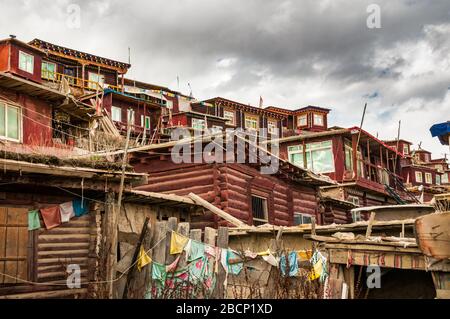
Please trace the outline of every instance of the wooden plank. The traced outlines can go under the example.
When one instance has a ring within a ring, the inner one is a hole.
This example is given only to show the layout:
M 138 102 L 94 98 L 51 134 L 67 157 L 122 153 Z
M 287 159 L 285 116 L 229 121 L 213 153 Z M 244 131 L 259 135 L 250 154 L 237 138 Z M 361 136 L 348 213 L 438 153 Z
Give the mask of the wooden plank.
M 366 232 L 366 236 L 365 237 L 367 238 L 371 236 L 373 222 L 374 222 L 376 214 L 375 212 L 371 212 L 367 228 Z
M 6 257 L 13 257 L 17 256 L 18 248 L 18 235 L 19 235 L 17 227 L 7 227 L 6 232 Z M 15 261 L 5 261 L 5 273 L 13 277 L 17 277 L 18 262 L 14 260 Z M 8 208 L 7 211 L 7 223 L 17 223 L 17 213 L 14 209 Z M 16 279 L 8 277 L 4 278 L 4 283 L 16 283 L 17 281 Z
M 6 257 L 6 226 L 0 226 L 0 258 L 5 257 Z M 4 207 L 0 207 L 0 222 L 4 225 L 6 225 L 7 219 L 7 209 Z M 3 273 L 5 272 L 5 263 L 4 261 L 0 261 L 0 272 Z M 4 280 L 4 276 L 0 275 L 0 284 L 3 284 Z
M 204 243 L 212 246 L 216 246 L 216 230 L 213 228 L 209 227 L 205 227 L 204 234 Z
M 187 237 L 189 237 L 190 224 L 187 222 L 180 222 L 177 227 L 177 231 L 178 233 Z M 183 255 L 186 253 L 183 251 L 182 255 L 182 259 L 181 257 L 179 263 L 179 268 L 182 268 L 186 266 L 187 262 L 186 263 L 186 258 L 183 258 Z
M 27 226 L 18 227 L 18 247 L 17 256 L 23 256 L 23 255 L 27 256 L 28 252 L 28 231 Z M 17 277 L 24 280 L 28 280 L 28 264 L 27 260 L 17 262 L 18 266 Z M 18 223 L 27 224 L 28 216 L 28 210 L 24 208 L 15 208 L 18 218 Z
M 193 229 L 191 230 L 190 231 L 190 238 L 194 240 L 202 242 L 201 241 L 201 237 L 202 233 L 201 229 Z
M 238 227 L 244 227 L 248 226 L 242 222 L 242 221 L 227 213 L 217 207 L 206 201 L 197 195 L 193 193 L 189 193 L 189 195 L 188 196 L 198 204 L 204 207 L 215 214 L 234 225 Z
M 3 296 L 0 296 L 0 299 L 33 299 L 54 298 L 58 298 L 78 295 L 82 296 L 86 294 L 87 292 L 87 288 L 78 288 L 80 289 L 75 289 L 57 290 L 51 291 L 35 292 L 19 294 L 11 294 Z
M 226 298 L 226 287 L 224 286 L 226 279 L 226 272 L 220 263 L 218 271 L 217 280 L 212 296 L 214 298 L 221 299 Z M 222 249 L 228 249 L 229 240 L 228 227 L 219 227 L 217 237 L 217 246 Z M 220 259 L 220 256 L 216 257 Z

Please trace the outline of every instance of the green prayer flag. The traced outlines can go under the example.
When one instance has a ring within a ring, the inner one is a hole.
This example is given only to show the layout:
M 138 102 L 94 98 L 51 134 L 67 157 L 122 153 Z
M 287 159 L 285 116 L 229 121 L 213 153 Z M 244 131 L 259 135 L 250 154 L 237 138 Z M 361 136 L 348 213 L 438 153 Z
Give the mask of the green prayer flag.
M 40 220 L 39 215 L 39 211 L 37 210 L 33 210 L 28 212 L 28 230 L 33 230 L 41 228 Z

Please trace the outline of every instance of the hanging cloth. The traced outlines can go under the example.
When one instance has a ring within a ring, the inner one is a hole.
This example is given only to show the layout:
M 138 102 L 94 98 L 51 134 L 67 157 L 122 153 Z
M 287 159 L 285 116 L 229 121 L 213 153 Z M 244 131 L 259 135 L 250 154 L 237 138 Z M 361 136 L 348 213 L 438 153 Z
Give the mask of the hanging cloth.
M 199 242 L 194 240 L 191 240 L 190 250 L 189 254 L 188 261 L 192 261 L 200 258 L 204 256 L 205 254 L 205 247 L 204 243 Z
M 241 256 L 240 256 L 235 252 L 228 248 L 227 252 L 227 256 L 228 272 L 234 275 L 239 275 L 239 274 L 243 268 L 243 264 Z
M 268 255 L 264 255 L 262 256 L 263 260 L 264 260 L 271 265 L 275 267 L 278 267 L 279 265 L 279 260 L 271 253 Z
M 192 241 L 193 240 L 189 239 L 183 250 L 184 250 L 185 254 L 185 258 L 186 262 L 188 261 L 191 249 Z
M 144 248 L 143 245 L 141 245 L 137 262 L 137 267 L 140 272 L 141 270 L 141 269 L 152 262 L 152 260 L 150 256 L 146 253 Z
M 86 198 L 82 200 L 78 198 L 73 200 L 73 209 L 76 217 L 79 217 L 88 213 L 89 211 L 89 202 Z
M 41 228 L 40 220 L 39 215 L 39 211 L 37 210 L 32 210 L 28 212 L 28 230 L 33 230 Z
M 59 206 L 53 206 L 55 207 L 41 208 L 40 210 L 44 223 L 47 229 L 51 229 L 56 227 L 60 225 L 61 223 L 61 218 L 59 210 Z
M 159 282 L 160 284 L 164 285 L 164 283 L 166 279 L 167 274 L 166 271 L 166 266 L 162 264 L 156 262 L 152 262 L 152 279 Z
M 287 260 L 289 264 L 288 275 L 290 277 L 296 276 L 298 272 L 297 252 L 293 251 L 295 252 L 290 252 L 287 259 L 286 260 L 286 255 L 282 255 L 280 261 L 280 269 L 283 276 L 286 276 L 287 270 Z
M 179 234 L 177 232 L 173 231 L 172 231 L 171 235 L 170 248 L 170 254 L 179 254 L 181 253 L 188 242 L 189 240 L 189 238 Z
M 72 202 L 67 202 L 60 204 L 59 209 L 60 207 L 61 221 L 63 223 L 69 222 L 70 219 L 75 216 L 75 215 Z

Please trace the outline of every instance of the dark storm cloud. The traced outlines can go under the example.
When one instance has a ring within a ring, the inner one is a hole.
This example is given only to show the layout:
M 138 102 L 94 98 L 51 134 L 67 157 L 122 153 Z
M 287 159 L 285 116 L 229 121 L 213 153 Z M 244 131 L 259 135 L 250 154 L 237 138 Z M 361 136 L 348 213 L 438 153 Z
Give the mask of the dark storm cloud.
M 265 103 L 288 107 L 298 107 L 305 104 L 320 104 L 334 108 L 332 119 L 340 121 L 337 125 L 353 125 L 358 122 L 359 112 L 349 111 L 369 100 L 374 121 L 398 117 L 404 112 L 430 117 L 427 124 L 435 119 L 431 113 L 421 114 L 421 110 L 433 108 L 444 110 L 448 100 L 450 77 L 450 4 L 449 0 L 359 1 L 307 0 L 302 1 L 274 0 L 202 0 L 100 1 L 60 0 L 54 1 L 0 0 L 0 10 L 4 13 L 0 25 L 4 37 L 12 33 L 27 41 L 35 37 L 112 58 L 127 61 L 130 46 L 132 67 L 128 76 L 139 80 L 172 86 L 176 85 L 176 76 L 180 78 L 180 90 L 187 91 L 187 82 L 191 83 L 195 95 L 200 99 L 220 95 L 256 104 L 261 94 Z M 366 28 L 367 5 L 377 3 L 381 9 L 381 29 Z M 81 7 L 81 24 L 79 29 L 67 28 L 68 6 L 71 2 Z

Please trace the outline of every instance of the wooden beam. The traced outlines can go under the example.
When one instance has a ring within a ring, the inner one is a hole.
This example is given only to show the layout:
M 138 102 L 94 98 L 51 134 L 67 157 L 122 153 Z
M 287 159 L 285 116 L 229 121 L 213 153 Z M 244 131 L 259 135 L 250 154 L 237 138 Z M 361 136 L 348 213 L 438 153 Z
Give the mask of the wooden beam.
M 208 202 L 194 193 L 189 193 L 188 197 L 192 199 L 193 201 L 209 210 L 220 217 L 229 222 L 235 226 L 240 227 L 245 227 L 250 228 L 249 226 L 244 223 L 240 220 L 222 210 Z
M 367 238 L 371 236 L 372 228 L 372 227 L 376 214 L 375 212 L 371 212 L 370 216 L 369 221 L 366 232 L 366 236 L 365 237 Z

